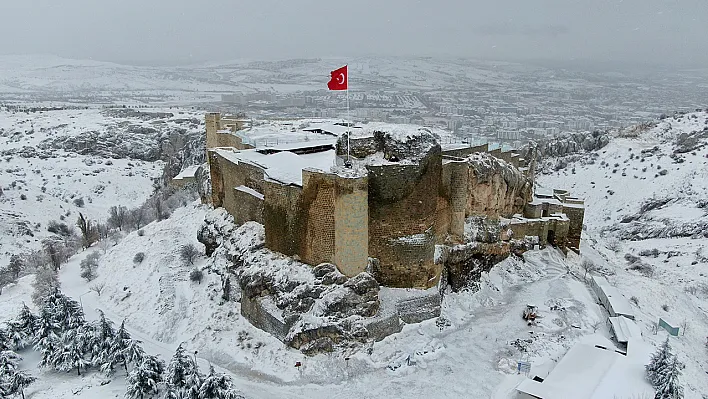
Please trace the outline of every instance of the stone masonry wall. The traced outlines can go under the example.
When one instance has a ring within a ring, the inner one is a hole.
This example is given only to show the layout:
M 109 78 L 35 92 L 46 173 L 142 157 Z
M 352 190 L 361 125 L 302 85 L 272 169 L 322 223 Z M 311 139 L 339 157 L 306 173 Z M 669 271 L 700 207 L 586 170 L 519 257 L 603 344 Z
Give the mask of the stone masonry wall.
M 263 219 L 259 215 L 261 206 L 259 199 L 252 196 L 244 197 L 244 194 L 234 189 L 239 186 L 246 186 L 261 193 L 264 177 L 263 170 L 255 166 L 243 163 L 234 163 L 224 158 L 215 151 L 209 151 L 211 181 L 212 185 L 212 202 L 215 207 L 223 207 L 230 213 L 239 224 L 249 220 L 258 221 Z M 245 197 L 247 203 L 243 202 Z
M 263 215 L 265 234 L 266 247 L 289 256 L 299 254 L 302 242 L 305 235 L 302 218 L 302 190 L 299 186 L 285 185 L 270 181 L 263 181 L 263 193 L 265 197 Z
M 235 223 L 242 224 L 250 221 L 254 221 L 263 224 L 263 208 L 264 200 L 250 193 L 238 190 L 234 188 L 233 196 L 234 200 L 234 204 L 233 206 L 236 210 L 233 214 Z
M 377 270 L 373 271 L 376 279 L 384 286 L 425 288 L 435 285 L 439 281 L 441 267 L 433 262 L 435 239 L 435 220 L 442 166 L 439 146 L 437 151 L 433 151 L 421 160 L 420 165 L 367 166 L 369 179 L 369 255 L 379 260 Z
M 342 273 L 350 278 L 366 270 L 369 255 L 368 196 L 368 177 L 352 178 L 336 177 L 335 210 L 335 251 L 334 262 Z
M 584 220 L 584 207 L 563 206 L 562 210 L 570 220 L 569 225 L 568 232 L 568 236 L 569 246 L 576 249 L 580 249 L 580 241 L 582 233 L 582 228 Z
M 302 197 L 304 234 L 303 241 L 298 251 L 301 258 L 304 262 L 313 265 L 333 261 L 335 249 L 335 175 L 304 170 L 303 175 L 303 186 Z

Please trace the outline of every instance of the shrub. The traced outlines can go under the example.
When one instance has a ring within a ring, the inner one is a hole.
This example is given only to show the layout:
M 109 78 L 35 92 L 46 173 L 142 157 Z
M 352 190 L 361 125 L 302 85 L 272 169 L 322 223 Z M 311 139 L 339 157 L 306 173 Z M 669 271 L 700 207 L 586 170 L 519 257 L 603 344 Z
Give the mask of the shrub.
M 203 278 L 203 271 L 199 269 L 195 268 L 190 272 L 190 276 L 189 276 L 191 281 L 196 282 L 200 284 Z
M 74 205 L 80 208 L 83 208 L 85 204 L 84 199 L 80 197 L 73 200 Z
M 137 235 L 141 237 L 144 236 L 145 233 L 144 232 L 141 228 L 139 231 L 138 229 Z
M 27 198 L 27 197 L 24 193 L 20 195 L 20 199 L 22 200 L 26 200 Z
M 665 305 L 662 305 L 662 310 L 666 311 L 668 312 L 669 310 L 669 306 L 667 304 L 663 304 Z
M 137 253 L 136 253 L 133 259 L 133 263 L 138 264 L 142 263 L 145 257 L 145 253 L 143 252 L 139 252 Z
M 186 244 L 180 247 L 180 258 L 185 262 L 189 263 L 190 265 L 194 265 L 194 261 L 200 254 L 196 246 L 190 243 L 191 244 Z
M 639 301 L 638 297 L 634 296 L 633 295 L 630 299 L 630 301 L 636 305 L 637 306 L 639 306 Z
M 80 264 L 81 268 L 81 277 L 89 281 L 90 281 L 96 278 L 96 270 L 98 267 L 98 260 L 100 256 L 99 252 L 94 251 L 83 259 Z

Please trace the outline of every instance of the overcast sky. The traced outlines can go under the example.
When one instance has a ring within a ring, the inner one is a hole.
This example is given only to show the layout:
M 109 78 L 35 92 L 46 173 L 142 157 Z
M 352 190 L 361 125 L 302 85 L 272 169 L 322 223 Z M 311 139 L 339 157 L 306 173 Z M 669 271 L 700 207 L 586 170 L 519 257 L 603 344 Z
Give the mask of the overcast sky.
M 675 66 L 708 66 L 708 0 L 329 0 L 0 0 L 0 54 L 46 53 L 73 58 L 87 58 L 125 63 L 154 63 L 171 64 L 242 58 L 277 58 L 373 55 L 455 56 L 509 60 L 582 60 L 660 64 Z

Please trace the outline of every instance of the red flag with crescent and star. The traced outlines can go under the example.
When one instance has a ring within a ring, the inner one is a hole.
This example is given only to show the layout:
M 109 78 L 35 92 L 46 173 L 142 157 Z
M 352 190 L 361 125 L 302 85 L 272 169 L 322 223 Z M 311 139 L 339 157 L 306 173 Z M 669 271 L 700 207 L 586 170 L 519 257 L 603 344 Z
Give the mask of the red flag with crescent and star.
M 331 78 L 328 84 L 328 90 L 348 90 L 348 74 L 347 65 L 342 67 L 331 72 Z

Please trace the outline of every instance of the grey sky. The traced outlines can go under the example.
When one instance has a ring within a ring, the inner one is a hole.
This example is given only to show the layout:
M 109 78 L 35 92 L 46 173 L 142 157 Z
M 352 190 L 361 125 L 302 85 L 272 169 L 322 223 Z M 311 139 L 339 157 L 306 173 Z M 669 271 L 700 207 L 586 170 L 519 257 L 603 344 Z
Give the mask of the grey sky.
M 128 63 L 180 63 L 241 58 L 276 58 L 371 55 L 437 55 L 518 60 L 530 59 L 581 60 L 662 64 L 677 66 L 699 66 L 708 64 L 708 0 L 400 0 L 141 0 L 0 0 L 0 54 L 49 53 L 72 58 L 87 58 Z

